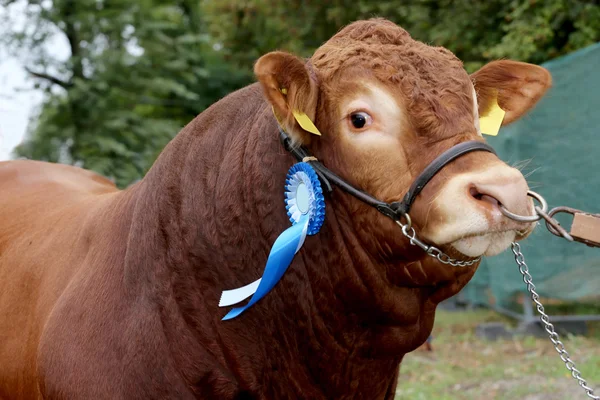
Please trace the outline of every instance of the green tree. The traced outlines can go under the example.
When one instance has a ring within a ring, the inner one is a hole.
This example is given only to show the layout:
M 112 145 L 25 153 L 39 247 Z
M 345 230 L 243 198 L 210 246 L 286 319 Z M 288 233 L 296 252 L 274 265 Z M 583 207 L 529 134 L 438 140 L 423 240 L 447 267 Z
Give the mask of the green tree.
M 5 43 L 17 54 L 25 49 L 33 56 L 26 60 L 27 69 L 47 95 L 39 115 L 31 127 L 23 144 L 16 149 L 17 156 L 81 165 L 114 179 L 122 186 L 142 177 L 167 142 L 191 119 L 209 105 L 233 90 L 249 82 L 251 75 L 228 67 L 202 31 L 198 2 L 188 1 L 161 2 L 150 0 L 133 1 L 123 0 L 56 0 L 52 3 L 31 0 L 27 2 L 27 17 L 36 28 L 6 35 Z M 68 39 L 70 55 L 66 61 L 51 59 L 44 48 L 54 35 Z M 4 5 L 8 7 L 19 2 L 5 0 Z
M 447 47 L 463 60 L 467 69 L 471 71 L 494 59 L 507 58 L 536 63 L 540 63 L 594 43 L 600 40 L 600 2 L 596 0 L 493 0 L 480 1 L 466 0 L 417 0 L 407 1 L 393 0 L 371 1 L 367 0 L 291 1 L 263 0 L 205 0 L 203 4 L 211 35 L 228 49 L 237 62 L 246 65 L 265 52 L 278 48 L 283 49 L 307 56 L 344 25 L 356 20 L 378 16 L 387 18 L 406 28 L 414 38 L 432 44 Z

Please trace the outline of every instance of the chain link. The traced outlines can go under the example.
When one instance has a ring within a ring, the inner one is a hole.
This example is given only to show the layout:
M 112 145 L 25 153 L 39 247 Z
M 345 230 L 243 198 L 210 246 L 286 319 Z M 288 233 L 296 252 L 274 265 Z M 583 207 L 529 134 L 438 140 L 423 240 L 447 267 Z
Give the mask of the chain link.
M 594 395 L 593 389 L 589 387 L 585 379 L 581 376 L 581 372 L 576 368 L 575 364 L 571 359 L 569 355 L 554 328 L 554 327 L 545 311 L 544 307 L 539 300 L 539 296 L 535 289 L 536 288 L 532 281 L 532 277 L 526 263 L 519 244 L 515 242 L 512 245 L 512 251 L 515 257 L 515 260 L 523 277 L 523 281 L 527 285 L 527 289 L 530 293 L 533 301 L 536 305 L 537 310 L 540 315 L 540 319 L 544 325 L 544 329 L 548 333 L 550 341 L 552 342 L 561 359 L 572 376 L 584 390 L 589 398 L 596 400 L 600 400 L 600 396 Z
M 436 259 L 440 262 L 446 265 L 450 265 L 456 267 L 466 267 L 471 266 L 480 261 L 481 257 L 466 261 L 454 259 L 436 247 L 425 243 L 418 238 L 415 230 L 411 225 L 410 217 L 406 214 L 407 223 L 405 224 L 397 220 L 396 222 L 402 229 L 403 235 L 409 239 L 411 245 L 417 246 L 424 250 L 428 255 Z

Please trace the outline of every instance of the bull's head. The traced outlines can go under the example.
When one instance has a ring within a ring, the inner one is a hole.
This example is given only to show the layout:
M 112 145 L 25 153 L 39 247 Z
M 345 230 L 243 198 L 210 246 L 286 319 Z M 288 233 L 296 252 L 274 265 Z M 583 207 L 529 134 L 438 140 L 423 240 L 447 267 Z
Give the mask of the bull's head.
M 384 201 L 391 202 L 401 200 L 414 179 L 433 159 L 457 143 L 473 140 L 483 141 L 478 121 L 496 101 L 506 113 L 502 124 L 514 122 L 534 106 L 551 84 L 550 74 L 540 66 L 510 61 L 491 62 L 469 77 L 460 61 L 449 51 L 440 47 L 432 47 L 414 40 L 401 28 L 386 20 L 369 20 L 349 25 L 318 49 L 309 61 L 304 61 L 287 53 L 275 52 L 266 55 L 257 62 L 255 71 L 275 112 L 295 143 L 305 145 L 327 166 L 350 183 Z M 494 255 L 506 249 L 512 241 L 522 239 L 532 230 L 532 224 L 519 223 L 502 216 L 499 205 L 521 215 L 533 214 L 533 204 L 527 195 L 528 186 L 522 173 L 499 160 L 493 153 L 473 152 L 450 163 L 437 174 L 418 197 L 411 211 L 413 223 L 421 238 L 442 248 L 454 257 L 467 260 L 483 255 Z M 329 204 L 336 215 L 348 221 L 363 247 L 377 259 L 405 260 L 403 271 L 394 271 L 393 282 L 413 285 L 424 285 L 452 279 L 451 269 L 432 260 L 427 261 L 408 246 L 397 227 L 364 204 L 349 196 L 338 196 Z M 323 136 L 316 136 L 302 129 L 292 115 L 295 110 L 305 113 L 314 121 Z

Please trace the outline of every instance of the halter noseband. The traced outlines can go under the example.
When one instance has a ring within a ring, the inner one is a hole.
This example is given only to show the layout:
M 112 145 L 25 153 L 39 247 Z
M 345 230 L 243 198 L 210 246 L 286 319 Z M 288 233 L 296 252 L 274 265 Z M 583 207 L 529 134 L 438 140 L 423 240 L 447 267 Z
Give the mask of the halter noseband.
M 431 162 L 419 175 L 412 184 L 402 201 L 398 202 L 387 203 L 379 200 L 367 193 L 356 188 L 338 176 L 309 154 L 307 149 L 301 146 L 295 147 L 291 145 L 291 140 L 283 130 L 279 128 L 281 142 L 285 149 L 291 153 L 299 162 L 309 158 L 306 162 L 314 168 L 322 183 L 324 190 L 331 193 L 333 190 L 331 183 L 335 184 L 348 193 L 367 204 L 374 207 L 380 212 L 393 220 L 398 221 L 409 212 L 411 207 L 417 196 L 421 192 L 425 186 L 441 169 L 452 161 L 468 153 L 475 151 L 484 151 L 496 154 L 493 148 L 487 144 L 479 141 L 469 141 L 460 143 L 452 147 L 444 152 Z

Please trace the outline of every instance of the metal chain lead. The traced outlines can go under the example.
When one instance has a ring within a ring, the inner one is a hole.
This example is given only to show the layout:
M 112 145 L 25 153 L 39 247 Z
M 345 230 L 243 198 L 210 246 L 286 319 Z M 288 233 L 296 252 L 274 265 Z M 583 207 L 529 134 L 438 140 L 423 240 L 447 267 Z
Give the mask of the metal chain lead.
M 398 220 L 396 222 L 401 228 L 403 235 L 409 239 L 411 245 L 419 246 L 423 250 L 430 256 L 437 259 L 439 262 L 456 267 L 464 267 L 471 266 L 481 260 L 481 256 L 472 260 L 466 261 L 459 260 L 452 258 L 436 247 L 425 243 L 418 238 L 415 230 L 412 226 L 411 220 L 409 214 L 404 215 L 408 223 L 404 224 Z
M 576 368 L 575 364 L 571 359 L 569 354 L 565 348 L 548 317 L 543 306 L 539 300 L 539 295 L 537 292 L 527 265 L 518 243 L 512 242 L 512 251 L 515 257 L 515 260 L 523 277 L 523 281 L 527 284 L 527 288 L 531 295 L 532 300 L 536 305 L 537 310 L 540 315 L 540 319 L 544 325 L 544 328 L 548 334 L 550 340 L 553 344 L 555 349 L 559 354 L 561 359 L 572 376 L 585 391 L 588 397 L 595 400 L 600 400 L 600 396 L 594 395 L 593 389 L 589 387 L 585 379 L 581 376 L 581 372 Z
M 592 388 L 590 388 L 566 350 L 564 345 L 545 311 L 544 307 L 539 300 L 540 297 L 533 282 L 519 244 L 513 241 L 512 250 L 516 262 L 523 277 L 523 281 L 527 284 L 527 290 L 530 292 L 532 300 L 535 304 L 544 328 L 565 366 L 572 376 L 583 389 L 588 397 L 595 400 L 600 400 L 600 396 L 596 396 Z M 411 245 L 418 246 L 430 256 L 435 258 L 443 264 L 451 265 L 457 267 L 463 267 L 470 266 L 480 261 L 481 257 L 467 261 L 455 260 L 434 246 L 426 244 L 417 237 L 415 229 L 412 226 L 411 218 L 408 214 L 404 214 L 406 221 L 406 225 L 397 219 L 396 222 L 401 228 L 403 235 L 409 239 Z M 537 219 L 543 218 L 546 213 L 547 203 L 544 208 L 536 207 Z M 536 197 L 544 206 L 545 200 L 538 195 Z M 531 191 L 530 195 L 535 194 Z

